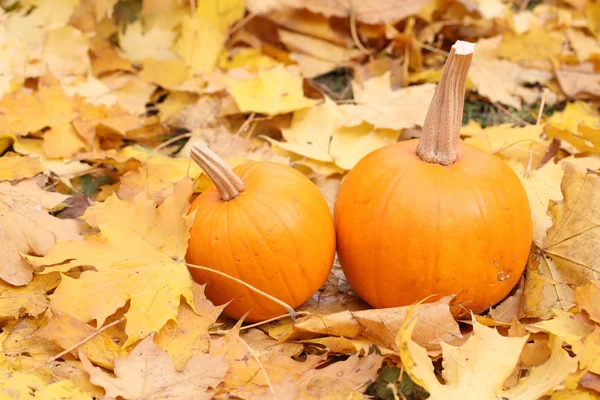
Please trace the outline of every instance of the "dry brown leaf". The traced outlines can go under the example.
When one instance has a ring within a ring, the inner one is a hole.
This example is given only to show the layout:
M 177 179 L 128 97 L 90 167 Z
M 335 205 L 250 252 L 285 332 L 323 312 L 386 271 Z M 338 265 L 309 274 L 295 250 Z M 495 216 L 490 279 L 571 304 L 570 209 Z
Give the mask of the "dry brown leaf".
M 556 69 L 555 73 L 562 90 L 569 98 L 575 98 L 581 94 L 586 94 L 596 96 L 600 96 L 600 75 L 594 69 L 594 65 L 591 63 L 583 63 L 581 64 L 572 66 L 570 65 L 563 65 Z
M 404 321 L 410 307 L 399 307 L 379 310 L 375 309 L 351 312 L 345 311 L 333 314 L 313 315 L 299 319 L 295 324 L 295 328 L 301 332 L 332 336 L 339 336 L 347 338 L 363 338 L 392 349 L 396 349 L 396 335 Z M 421 304 L 413 311 L 420 317 L 415 331 L 414 340 L 421 345 L 432 351 L 439 350 L 440 341 L 451 341 L 462 336 L 457 324 L 450 313 L 448 304 L 451 298 L 447 297 L 433 303 Z
M 515 293 L 506 298 L 506 299 L 496 306 L 490 311 L 489 315 L 494 321 L 510 323 L 519 318 L 521 310 L 521 304 L 523 296 L 524 284 L 523 277 L 520 281 Z
M 107 397 L 114 398 L 120 396 L 126 399 L 135 399 L 139 398 L 150 399 L 176 398 L 181 399 L 211 399 L 213 395 L 210 389 L 215 388 L 223 381 L 227 368 L 227 363 L 225 357 L 214 357 L 206 354 L 193 356 L 187 364 L 185 370 L 177 373 L 172 361 L 166 352 L 154 345 L 152 336 L 147 336 L 126 358 L 115 360 L 115 377 L 109 376 L 98 367 L 94 367 L 82 351 L 79 352 L 84 370 L 88 372 L 93 383 L 104 388 Z
M 69 197 L 58 193 L 47 192 L 40 188 L 35 180 L 30 179 L 22 181 L 14 187 L 8 182 L 0 182 L 0 222 L 2 229 L 0 233 L 0 257 L 2 261 L 0 267 L 0 278 L 13 285 L 19 286 L 28 284 L 32 278 L 33 269 L 21 256 L 21 254 L 32 254 L 43 255 L 59 240 L 81 240 L 77 223 L 72 220 L 61 220 L 48 214 L 46 210 L 54 207 Z
M 575 288 L 575 302 L 577 306 L 586 311 L 593 321 L 600 323 L 600 303 L 597 301 L 600 297 L 600 282 L 593 280 L 582 286 Z

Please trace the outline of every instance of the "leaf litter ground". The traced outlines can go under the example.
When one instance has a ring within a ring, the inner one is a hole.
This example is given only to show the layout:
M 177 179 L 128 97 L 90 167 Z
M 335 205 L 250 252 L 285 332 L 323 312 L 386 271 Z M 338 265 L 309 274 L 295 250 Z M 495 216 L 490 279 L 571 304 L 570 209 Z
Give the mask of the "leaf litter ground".
M 591 399 L 600 397 L 600 282 L 600 177 L 599 72 L 600 5 L 584 1 L 406 1 L 400 8 L 390 0 L 373 0 L 359 5 L 345 1 L 206 0 L 191 2 L 168 0 L 3 1 L 0 10 L 0 168 L 0 389 L 8 398 L 136 398 L 419 399 Z M 534 232 L 531 254 L 522 282 L 504 301 L 485 314 L 456 322 L 449 311 L 450 297 L 409 307 L 375 310 L 354 294 L 336 263 L 325 285 L 290 318 L 250 325 L 230 320 L 204 296 L 204 287 L 191 281 L 184 260 L 192 215 L 185 218 L 191 199 L 209 183 L 189 158 L 190 145 L 202 140 L 234 167 L 248 160 L 270 160 L 295 167 L 314 181 L 332 208 L 341 178 L 363 156 L 385 144 L 417 137 L 451 43 L 459 39 L 477 42 L 466 95 L 462 139 L 503 159 L 522 180 L 531 204 Z

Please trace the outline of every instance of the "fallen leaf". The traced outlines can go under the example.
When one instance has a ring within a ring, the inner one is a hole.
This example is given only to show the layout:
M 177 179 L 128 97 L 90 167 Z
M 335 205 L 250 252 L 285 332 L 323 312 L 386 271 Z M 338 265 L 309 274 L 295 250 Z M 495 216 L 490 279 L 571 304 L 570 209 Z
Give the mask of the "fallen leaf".
M 121 346 L 125 341 L 125 332 L 123 328 L 123 324 L 111 327 L 90 339 L 86 340 L 94 334 L 96 330 L 92 327 L 84 322 L 64 313 L 54 313 L 48 323 L 35 332 L 35 336 L 51 341 L 66 350 L 79 343 L 83 343 L 71 352 L 76 356 L 80 352 L 86 355 L 95 364 L 104 368 L 112 370 L 114 366 L 115 359 L 127 354 L 127 350 L 121 350 Z
M 503 40 L 501 36 L 497 36 L 489 39 L 481 39 L 477 42 L 469 74 L 470 79 L 477 88 L 479 94 L 486 97 L 492 102 L 498 102 L 520 109 L 522 103 L 519 93 L 522 84 L 539 82 L 543 84 L 549 80 L 552 76 L 550 72 L 534 69 L 529 69 L 513 63 L 507 60 L 499 59 L 497 54 L 500 44 Z M 502 79 L 497 79 L 498 76 L 502 76 Z
M 88 235 L 83 242 L 62 241 L 53 246 L 45 257 L 26 257 L 34 266 L 46 266 L 44 273 L 55 271 L 65 272 L 80 266 L 92 266 L 96 269 L 84 271 L 77 280 L 64 275 L 61 283 L 51 297 L 51 306 L 85 322 L 96 320 L 98 326 L 102 326 L 108 317 L 129 301 L 130 309 L 124 314 L 127 320 L 126 331 L 128 338 L 125 347 L 153 332 L 159 331 L 169 320 L 176 318 L 181 296 L 190 304 L 192 300 L 192 282 L 185 264 L 178 261 L 184 258 L 193 214 L 182 218 L 189 206 L 188 199 L 192 191 L 192 181 L 184 179 L 176 184 L 173 194 L 158 209 L 145 191 L 130 200 L 124 201 L 113 195 L 103 203 L 98 203 L 88 209 L 82 218 L 92 226 L 100 229 L 100 234 Z M 110 300 L 104 296 L 108 290 L 111 294 Z
M 590 58 L 591 55 L 595 55 L 600 54 L 600 45 L 595 37 L 586 35 L 585 33 L 579 30 L 571 29 L 567 29 L 567 36 L 571 45 L 574 49 L 580 61 L 584 61 Z
M 581 64 L 572 66 L 570 65 L 561 65 L 555 72 L 562 91 L 570 98 L 574 98 L 581 94 L 590 94 L 594 96 L 600 96 L 600 74 L 595 73 L 594 66 L 592 63 L 583 63 Z
M 72 220 L 61 220 L 50 215 L 45 211 L 64 201 L 68 196 L 55 193 L 46 192 L 38 186 L 34 179 L 25 180 L 14 186 L 7 182 L 0 182 L 0 219 L 3 240 L 0 241 L 0 253 L 2 260 L 0 268 L 0 278 L 11 285 L 20 286 L 28 284 L 32 279 L 33 268 L 21 257 L 21 254 L 34 254 L 43 255 L 59 240 L 80 240 L 78 227 L 76 222 Z
M 177 372 L 172 361 L 166 352 L 154 345 L 152 335 L 142 340 L 126 358 L 115 360 L 115 377 L 109 376 L 98 367 L 94 367 L 81 350 L 79 354 L 83 364 L 83 368 L 89 373 L 92 383 L 102 387 L 106 392 L 106 396 L 113 398 L 120 396 L 127 399 L 139 398 L 152 399 L 174 398 L 187 399 L 211 399 L 213 395 L 209 388 L 215 388 L 222 382 L 227 371 L 227 365 L 225 357 L 214 357 L 206 354 L 193 356 L 188 363 L 184 371 Z
M 322 14 L 328 17 L 348 17 L 352 15 L 359 21 L 371 24 L 396 22 L 409 16 L 418 14 L 420 10 L 430 3 L 427 1 L 403 0 L 401 4 L 388 0 L 368 0 L 358 3 L 353 2 L 350 0 L 343 0 L 339 1 L 331 0 L 322 1 L 318 0 L 282 0 L 277 3 L 287 6 L 298 8 L 306 8 L 314 13 Z
M 245 12 L 245 6 L 243 0 L 205 0 L 197 4 L 195 14 L 183 18 L 180 38 L 177 43 L 178 52 L 190 67 L 196 72 L 211 72 L 218 60 L 226 38 L 226 34 L 230 26 L 242 18 Z
M 519 162 L 525 166 L 529 164 L 537 165 L 545 155 L 549 140 L 540 138 L 544 129 L 543 125 L 529 125 L 522 127 L 513 127 L 509 124 L 501 124 L 483 128 L 478 133 L 472 133 L 463 141 L 466 143 L 478 148 L 485 150 L 502 158 Z
M 552 226 L 552 220 L 548 212 L 548 208 L 551 200 L 557 202 L 564 198 L 560 189 L 560 183 L 564 174 L 563 165 L 568 162 L 573 164 L 582 169 L 600 169 L 600 159 L 588 157 L 581 158 L 567 157 L 556 163 L 554 159 L 550 160 L 537 170 L 529 170 L 520 163 L 509 163 L 515 172 L 520 178 L 527 193 L 532 214 L 533 230 L 533 240 L 538 246 L 542 246 L 547 230 Z
M 434 373 L 434 368 L 425 350 L 410 339 L 417 320 L 408 319 L 398 334 L 398 345 L 403 364 L 413 381 L 425 388 L 430 394 L 430 399 L 466 399 L 497 398 L 526 400 L 542 396 L 553 390 L 562 389 L 562 384 L 569 374 L 576 370 L 578 359 L 570 357 L 568 353 L 562 349 L 562 341 L 555 340 L 551 358 L 545 363 L 530 370 L 529 375 L 520 379 L 519 383 L 507 390 L 503 390 L 503 384 L 512 372 L 528 337 L 502 337 L 495 328 L 489 328 L 473 320 L 473 334 L 462 346 L 457 347 L 442 343 L 443 358 L 442 367 L 442 377 L 445 383 L 440 383 Z
M 2 343 L 3 352 L 9 365 L 15 366 L 25 365 L 23 358 L 28 358 L 34 362 L 36 366 L 47 361 L 48 358 L 52 357 L 61 352 L 61 348 L 50 341 L 33 335 L 46 322 L 44 315 L 38 318 L 27 317 L 19 320 L 11 330 Z
M 363 338 L 392 349 L 396 349 L 396 335 L 405 320 L 410 307 L 399 307 L 378 310 L 374 309 L 358 311 L 344 311 L 332 314 L 317 314 L 299 319 L 294 325 L 297 331 L 330 336 L 339 336 L 347 338 Z M 414 332 L 414 341 L 430 350 L 439 350 L 440 340 L 447 341 L 462 337 L 458 325 L 450 313 L 449 302 L 452 298 L 446 297 L 434 303 L 421 304 L 414 309 L 414 313 L 420 317 Z
M 141 20 L 138 20 L 126 26 L 128 27 L 124 30 L 119 32 L 119 47 L 127 60 L 134 61 L 141 61 L 145 59 L 163 60 L 178 57 L 173 48 L 174 43 L 176 36 L 176 32 L 171 30 L 163 29 L 158 26 L 152 26 L 145 29 Z
M 183 371 L 189 359 L 194 355 L 205 354 L 209 352 L 209 344 L 210 340 L 209 329 L 215 322 L 225 306 L 214 306 L 211 302 L 207 300 L 204 294 L 204 286 L 194 284 L 193 291 L 194 307 L 196 311 L 184 302 L 180 306 L 176 320 L 170 320 L 159 332 L 154 335 L 154 343 L 168 353 L 172 360 L 177 371 Z
M 291 32 L 287 30 L 279 29 L 278 32 L 280 39 L 290 51 L 303 53 L 318 59 L 331 62 L 334 66 L 342 64 L 362 54 L 359 49 L 349 49 L 332 43 L 327 41 L 302 34 Z
M 514 294 L 511 295 L 504 300 L 490 311 L 489 316 L 495 321 L 509 323 L 519 319 L 523 294 L 524 282 L 522 277 Z
M 294 69 L 278 66 L 271 69 L 259 71 L 256 76 L 246 77 L 245 79 L 227 78 L 228 91 L 234 98 L 241 112 L 255 112 L 270 115 L 281 114 L 312 106 L 319 102 L 317 100 L 305 98 L 302 86 L 302 78 Z
M 526 327 L 529 331 L 534 332 L 543 331 L 562 338 L 568 344 L 572 345 L 590 334 L 594 329 L 594 327 L 586 323 L 575 320 L 574 315 L 559 309 L 553 309 L 552 312 L 556 315 L 553 319 L 542 321 L 527 325 Z
M 518 35 L 509 30 L 505 31 L 497 51 L 497 56 L 505 58 L 511 61 L 520 63 L 523 67 L 538 68 L 544 70 L 549 70 L 552 68 L 551 59 L 559 55 L 564 40 L 564 36 L 558 32 L 548 30 L 540 24 L 534 24 L 529 31 L 521 35 Z
M 9 156 L 5 155 L 0 158 L 0 181 L 6 180 L 10 181 L 30 178 L 38 174 L 43 172 L 43 167 L 38 157 L 27 157 Z
M 46 40 L 42 58 L 47 64 L 48 68 L 55 77 L 59 78 L 87 73 L 91 66 L 87 55 L 88 51 L 88 42 L 86 36 L 80 31 L 71 26 L 64 26 L 64 27 L 50 31 Z
M 47 297 L 47 293 L 58 285 L 60 281 L 60 274 L 34 275 L 30 283 L 25 286 L 16 286 L 0 281 L 0 318 L 18 318 L 25 315 L 36 317 L 46 310 L 48 301 Z
M 600 221 L 593 205 L 600 203 L 600 177 L 585 172 L 569 162 L 562 164 L 565 172 L 561 185 L 561 190 L 565 199 L 557 203 L 551 203 L 549 210 L 552 216 L 553 224 L 548 231 L 539 255 L 530 257 L 524 295 L 524 310 L 527 316 L 547 318 L 551 308 L 559 308 L 566 311 L 574 305 L 574 288 L 585 284 L 594 279 L 598 279 L 595 264 L 600 252 L 598 235 L 600 234 Z
M 366 81 L 363 88 L 352 82 L 355 105 L 343 105 L 338 108 L 343 115 L 340 121 L 341 126 L 356 126 L 366 122 L 377 128 L 400 129 L 421 126 L 424 122 L 428 107 L 435 91 L 436 85 L 428 83 L 408 87 L 392 91 L 390 84 L 390 73 L 388 72 L 381 76 L 372 78 Z
M 597 301 L 600 295 L 600 282 L 596 281 L 591 281 L 584 285 L 575 288 L 575 302 L 579 307 L 587 312 L 591 319 L 600 324 L 600 305 Z

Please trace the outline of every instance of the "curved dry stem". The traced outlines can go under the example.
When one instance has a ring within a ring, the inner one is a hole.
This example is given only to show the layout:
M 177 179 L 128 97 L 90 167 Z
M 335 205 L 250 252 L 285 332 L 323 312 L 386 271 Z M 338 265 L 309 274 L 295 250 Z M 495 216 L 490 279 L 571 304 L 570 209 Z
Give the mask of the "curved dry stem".
M 252 357 L 255 359 L 264 375 L 266 381 L 272 394 L 274 399 L 277 399 L 276 393 L 273 387 L 270 379 L 261 361 L 248 344 L 248 343 L 238 336 L 233 334 L 228 331 L 216 331 L 215 334 L 231 336 L 235 338 L 241 342 L 246 348 Z
M 88 336 L 78 342 L 72 346 L 68 348 L 56 355 L 50 358 L 45 362 L 24 372 L 24 374 L 29 374 L 61 358 L 68 353 L 69 353 L 98 335 L 109 328 L 116 325 L 125 320 L 125 317 L 121 317 L 121 318 L 110 323 L 98 329 Z
M 289 316 L 289 314 L 283 314 L 278 316 L 262 321 L 249 325 L 247 325 L 240 327 L 240 331 L 249 329 L 257 327 Z M 310 312 L 302 311 L 297 311 L 299 312 L 295 312 L 296 317 L 302 317 L 307 316 L 312 314 Z
M 218 190 L 222 200 L 227 201 L 234 199 L 244 190 L 244 183 L 226 163 L 217 155 L 205 145 L 201 143 L 195 143 L 191 150 L 191 157 L 193 161 L 197 163 L 208 176 L 210 180 L 214 183 Z
M 196 265 L 185 262 L 186 266 L 193 268 L 207 271 L 227 278 L 238 283 L 259 294 L 278 304 L 286 309 L 292 321 L 296 321 L 296 316 L 297 314 L 291 306 L 279 299 L 269 294 L 264 292 L 257 288 L 237 278 L 231 276 L 220 271 L 210 268 Z
M 425 120 L 421 137 L 417 146 L 416 152 L 423 161 L 445 165 L 452 165 L 458 159 L 458 151 L 460 128 L 462 124 L 462 118 L 467 77 L 474 50 L 474 44 L 463 41 L 457 41 L 452 47 L 444 68 L 441 79 L 437 87 Z

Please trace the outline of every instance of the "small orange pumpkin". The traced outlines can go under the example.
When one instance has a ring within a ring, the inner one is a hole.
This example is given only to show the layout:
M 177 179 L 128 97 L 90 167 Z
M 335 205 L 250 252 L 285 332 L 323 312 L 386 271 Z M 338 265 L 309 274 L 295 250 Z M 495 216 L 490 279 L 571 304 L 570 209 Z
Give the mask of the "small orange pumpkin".
M 409 305 L 433 295 L 428 301 L 433 301 L 444 295 L 456 294 L 452 308 L 454 315 L 471 311 L 479 313 L 503 299 L 520 279 L 528 257 L 532 236 L 531 214 L 527 196 L 519 179 L 502 160 L 486 152 L 459 142 L 465 86 L 474 46 L 470 43 L 458 41 L 452 49 L 427 115 L 420 139 L 398 142 L 379 149 L 365 156 L 349 173 L 341 186 L 335 205 L 334 215 L 340 263 L 352 287 L 368 303 L 377 308 Z
M 217 270 L 242 281 L 282 301 L 295 308 L 311 297 L 325 282 L 332 266 L 336 248 L 333 220 L 329 207 L 316 186 L 304 175 L 291 167 L 271 162 L 248 162 L 232 170 L 213 152 L 204 145 L 196 144 L 191 151 L 192 159 L 197 162 L 213 183 L 194 200 L 190 210 L 196 212 L 186 257 L 188 263 Z M 197 283 L 206 284 L 205 295 L 215 304 L 231 303 L 223 310 L 226 315 L 238 319 L 250 311 L 246 319 L 251 322 L 263 320 L 284 314 L 286 310 L 274 301 L 226 277 L 191 266 L 190 272 Z

